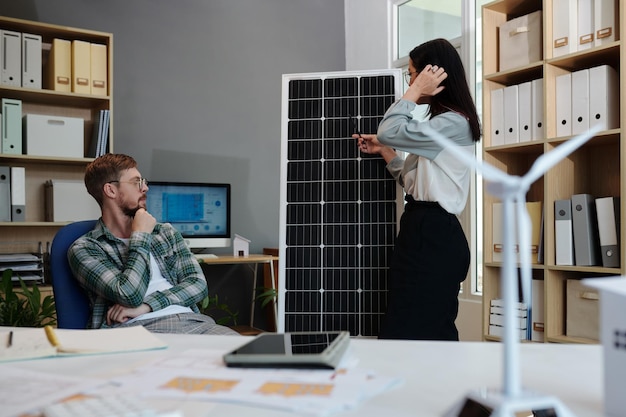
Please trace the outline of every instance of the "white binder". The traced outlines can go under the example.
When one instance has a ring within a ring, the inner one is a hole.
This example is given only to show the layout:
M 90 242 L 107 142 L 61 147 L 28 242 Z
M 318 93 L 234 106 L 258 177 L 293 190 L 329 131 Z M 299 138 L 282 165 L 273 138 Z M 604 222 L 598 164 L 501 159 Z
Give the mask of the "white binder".
M 26 205 L 26 184 L 25 167 L 11 167 L 11 222 L 22 222 L 26 220 L 25 215 Z
M 590 95 L 590 126 L 600 125 L 603 130 L 615 129 L 619 127 L 619 78 L 617 72 L 611 67 L 607 65 L 595 67 L 589 69 Z
M 555 77 L 556 89 L 556 129 L 557 137 L 570 136 L 572 132 L 571 125 L 571 114 L 572 108 L 571 101 L 572 97 L 571 78 L 571 72 Z
M 543 79 L 537 79 L 532 81 L 531 86 L 531 100 L 532 104 L 531 109 L 531 119 L 532 123 L 531 140 L 542 140 L 544 137 L 544 126 L 543 111 L 544 107 L 543 90 Z
M 504 88 L 504 134 L 505 144 L 511 144 L 519 142 L 519 119 L 518 96 L 518 85 L 512 85 Z
M 519 123 L 519 142 L 526 142 L 531 140 L 532 121 L 531 118 L 531 82 L 526 82 L 518 85 L 518 101 Z
M 552 20 L 553 31 L 552 48 L 553 52 L 551 56 L 556 57 L 571 53 L 576 52 L 577 48 L 577 2 L 570 0 L 553 0 Z
M 2 127 L 0 137 L 0 153 L 7 154 L 22 154 L 22 104 L 21 100 L 2 98 L 0 104 L 2 123 L 1 121 Z
M 615 42 L 618 29 L 618 13 L 616 13 L 618 10 L 618 0 L 594 0 L 594 22 L 595 38 L 594 40 L 595 46 L 600 46 L 604 44 Z
M 0 166 L 0 222 L 7 222 L 11 221 L 11 208 L 10 204 L 11 202 L 10 179 L 10 166 Z
M 577 20 L 578 24 L 577 29 L 578 34 L 577 41 L 577 51 L 588 49 L 594 46 L 594 1 L 598 0 L 578 0 L 578 5 Z
M 504 88 L 500 88 L 491 91 L 491 146 L 504 145 Z
M 572 118 L 572 135 L 580 134 L 589 130 L 589 70 L 586 69 L 572 72 Z
M 7 30 L 0 30 L 0 83 L 7 85 L 21 87 L 21 33 Z
M 596 212 L 594 197 L 589 194 L 576 194 L 571 196 L 572 206 L 572 214 L 574 243 L 575 265 L 580 266 L 596 266 L 601 264 L 599 249 L 599 243 Z
M 532 297 L 531 320 L 531 340 L 542 342 L 544 341 L 544 281 L 533 279 L 532 282 Z
M 620 268 L 620 212 L 619 197 L 604 197 L 595 199 L 601 253 L 602 261 L 602 266 L 616 268 Z
M 565 265 L 574 266 L 574 253 L 573 232 L 572 213 L 571 200 L 568 199 L 564 200 L 555 200 L 555 250 L 556 254 L 555 265 Z
M 42 87 L 42 39 L 41 35 L 22 33 L 22 62 L 21 66 L 22 72 L 21 81 L 22 87 L 41 89 Z

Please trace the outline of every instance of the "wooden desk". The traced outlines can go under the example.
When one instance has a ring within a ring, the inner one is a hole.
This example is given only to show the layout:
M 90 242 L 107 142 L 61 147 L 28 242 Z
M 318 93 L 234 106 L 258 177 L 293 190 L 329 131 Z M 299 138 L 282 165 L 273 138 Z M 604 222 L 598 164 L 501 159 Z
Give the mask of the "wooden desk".
M 250 327 L 254 328 L 254 314 L 256 297 L 256 293 L 258 269 L 258 264 L 265 264 L 269 265 L 272 289 L 276 292 L 275 280 L 274 261 L 278 261 L 278 257 L 270 255 L 263 255 L 253 254 L 246 256 L 226 256 L 208 257 L 201 254 L 195 254 L 196 257 L 200 263 L 211 265 L 228 264 L 226 265 L 244 264 L 248 265 L 251 269 L 253 273 L 253 282 L 250 319 Z M 277 304 L 275 301 L 273 304 L 275 322 L 277 322 Z

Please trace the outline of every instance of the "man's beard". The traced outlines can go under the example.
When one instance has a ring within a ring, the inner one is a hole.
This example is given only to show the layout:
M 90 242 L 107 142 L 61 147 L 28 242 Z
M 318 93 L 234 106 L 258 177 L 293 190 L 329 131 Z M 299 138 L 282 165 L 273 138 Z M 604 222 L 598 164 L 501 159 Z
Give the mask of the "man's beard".
M 122 208 L 122 212 L 127 216 L 130 218 L 134 218 L 136 214 L 136 213 L 140 208 L 144 208 L 145 210 L 145 199 L 140 199 L 140 200 L 135 207 L 129 207 L 126 203 Z
M 122 209 L 123 213 L 127 216 L 131 218 L 134 218 L 136 213 L 140 208 L 140 206 L 138 206 L 134 208 L 124 207 Z

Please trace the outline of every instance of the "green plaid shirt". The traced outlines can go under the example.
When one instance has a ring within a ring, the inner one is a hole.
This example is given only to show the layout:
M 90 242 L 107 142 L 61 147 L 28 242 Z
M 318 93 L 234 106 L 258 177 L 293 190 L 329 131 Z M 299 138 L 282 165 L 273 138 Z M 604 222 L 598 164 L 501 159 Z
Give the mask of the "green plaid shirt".
M 109 327 L 106 323 L 106 313 L 109 307 L 115 304 L 119 304 L 130 307 L 136 307 L 144 303 L 148 304 L 154 312 L 171 305 L 189 306 L 194 312 L 198 312 L 197 304 L 208 294 L 207 283 L 199 264 L 185 244 L 181 234 L 168 223 L 157 223 L 152 233 L 132 232 L 128 246 L 121 240 L 112 235 L 100 218 L 93 230 L 76 240 L 68 251 L 68 260 L 75 276 L 87 293 L 92 306 L 92 315 L 89 327 L 94 328 Z M 170 289 L 145 295 L 150 279 L 150 252 L 154 256 L 164 278 L 174 286 Z

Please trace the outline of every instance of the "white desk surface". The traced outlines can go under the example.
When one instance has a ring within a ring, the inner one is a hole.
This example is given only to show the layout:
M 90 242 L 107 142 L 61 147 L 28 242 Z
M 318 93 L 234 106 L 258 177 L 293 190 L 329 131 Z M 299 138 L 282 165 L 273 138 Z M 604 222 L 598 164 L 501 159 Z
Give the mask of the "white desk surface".
M 352 411 L 332 414 L 338 416 L 404 417 L 409 416 L 431 417 L 440 416 L 469 391 L 480 388 L 502 388 L 502 344 L 494 342 L 441 342 L 387 341 L 371 339 L 351 339 L 351 354 L 359 359 L 358 367 L 375 370 L 384 375 L 398 376 L 404 379 L 404 384 L 376 396 Z M 578 417 L 603 417 L 603 357 L 601 345 L 544 344 L 528 344 L 520 345 L 521 352 L 523 388 L 543 394 L 556 396 Z M 0 376 L 4 365 L 39 371 L 58 373 L 65 375 L 105 377 L 127 373 L 134 367 L 149 360 L 195 348 L 205 348 L 229 350 L 245 342 L 246 336 L 164 335 L 158 335 L 170 345 L 166 350 L 107 355 L 46 359 L 0 364 Z M 176 405 L 185 417 L 218 416 L 258 417 L 295 416 L 295 413 L 231 404 L 194 401 Z M 153 404 L 157 407 L 176 404 L 175 400 L 159 399 Z

